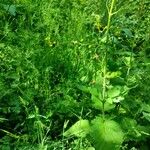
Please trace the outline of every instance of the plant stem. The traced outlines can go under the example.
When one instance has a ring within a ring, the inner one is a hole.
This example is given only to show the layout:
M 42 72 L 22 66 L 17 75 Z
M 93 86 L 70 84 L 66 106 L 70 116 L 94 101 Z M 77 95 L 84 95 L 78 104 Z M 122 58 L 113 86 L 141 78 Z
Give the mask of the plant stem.
M 107 78 L 106 79 L 107 69 L 107 61 L 108 55 L 107 57 L 108 53 L 108 50 L 109 46 L 108 48 L 109 37 L 109 33 L 111 21 L 111 18 L 113 14 L 113 10 L 115 3 L 116 0 L 112 0 L 111 3 L 110 10 L 107 6 L 108 12 L 108 18 L 107 25 L 107 29 L 105 33 L 106 39 L 106 49 L 104 53 L 103 62 L 103 67 L 102 71 L 103 75 L 103 82 L 102 86 L 103 84 L 102 97 L 102 116 L 104 121 L 105 115 L 105 110 L 106 94 L 106 88 L 107 84 L 106 86 L 107 82 L 106 84 Z

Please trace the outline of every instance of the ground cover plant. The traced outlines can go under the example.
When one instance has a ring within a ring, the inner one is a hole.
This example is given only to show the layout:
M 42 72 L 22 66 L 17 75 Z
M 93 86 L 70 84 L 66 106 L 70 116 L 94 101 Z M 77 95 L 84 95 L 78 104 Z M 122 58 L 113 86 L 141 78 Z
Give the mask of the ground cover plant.
M 150 43 L 150 4 L 149 0 L 39 0 L 1 0 L 0 3 L 0 149 L 3 150 L 148 150 L 150 137 Z

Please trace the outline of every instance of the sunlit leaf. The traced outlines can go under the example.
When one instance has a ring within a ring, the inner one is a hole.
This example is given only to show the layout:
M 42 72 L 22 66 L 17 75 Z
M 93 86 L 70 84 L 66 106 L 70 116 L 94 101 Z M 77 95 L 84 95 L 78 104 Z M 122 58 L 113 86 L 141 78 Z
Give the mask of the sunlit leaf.
M 121 72 L 119 71 L 115 71 L 117 72 L 108 72 L 106 76 L 108 78 L 115 78 L 120 76 L 121 74 Z
M 108 97 L 112 98 L 115 97 L 119 96 L 119 95 L 121 92 L 121 87 L 120 86 L 116 86 L 108 90 Z
M 92 98 L 92 105 L 95 109 L 102 110 L 103 110 L 103 105 L 101 99 L 97 98 L 96 96 L 92 95 L 91 100 Z M 113 100 L 111 99 L 106 99 L 109 100 L 105 102 L 105 108 L 104 106 L 105 111 L 106 111 L 110 110 L 114 108 L 114 104 L 111 102 L 109 102 Z
M 8 119 L 2 118 L 0 116 L 0 122 L 8 121 Z
M 80 120 L 78 121 L 67 130 L 63 135 L 67 137 L 71 136 L 84 137 L 89 133 L 90 129 L 89 121 L 87 120 Z
M 145 104 L 143 104 L 142 102 L 142 107 L 143 111 L 148 112 L 150 113 L 150 105 L 148 104 L 143 103 Z
M 144 118 L 150 122 L 150 113 L 143 112 L 143 114 Z
M 119 150 L 122 143 L 124 139 L 124 134 L 118 123 L 112 120 L 106 119 L 107 120 L 103 120 L 102 118 L 97 118 L 93 120 L 92 123 L 91 131 L 91 135 L 93 139 L 96 150 Z

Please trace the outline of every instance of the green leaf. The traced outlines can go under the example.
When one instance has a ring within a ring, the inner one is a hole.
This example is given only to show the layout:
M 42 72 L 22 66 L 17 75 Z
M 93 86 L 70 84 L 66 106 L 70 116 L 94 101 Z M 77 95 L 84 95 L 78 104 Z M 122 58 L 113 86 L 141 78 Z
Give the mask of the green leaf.
M 78 121 L 67 130 L 63 135 L 67 137 L 74 136 L 80 137 L 84 137 L 90 132 L 90 128 L 89 121 L 87 120 L 80 120 Z
M 129 37 L 133 37 L 132 33 L 129 29 L 125 28 L 123 30 L 126 36 Z
M 0 116 L 0 122 L 8 121 L 8 119 L 2 118 Z
M 78 88 L 84 92 L 86 93 L 90 93 L 90 87 L 86 86 L 78 85 Z
M 123 99 L 124 101 L 124 97 L 120 96 L 116 97 L 113 99 L 114 104 L 115 103 L 118 103 L 122 101 Z
M 99 90 L 98 92 L 98 89 L 94 87 L 93 87 L 91 88 L 90 89 L 90 93 L 95 96 L 99 98 L 101 97 L 101 94 Z
M 92 121 L 91 134 L 92 139 L 93 139 L 96 150 L 119 150 L 120 147 L 122 143 L 124 138 L 124 134 L 118 123 L 112 120 L 106 119 L 105 121 L 101 118 L 99 117 L 97 118 Z
M 101 100 L 95 96 L 93 94 L 91 98 L 92 100 L 92 105 L 95 109 L 102 110 L 103 109 L 103 105 Z M 109 100 L 105 102 L 105 111 L 106 111 L 110 110 L 114 108 L 114 104 L 112 102 L 108 101 L 112 99 L 107 99 Z
M 146 112 L 149 112 L 150 114 L 150 105 L 148 104 L 143 103 L 145 104 L 143 104 L 142 102 L 142 110 Z
M 16 16 L 16 6 L 14 5 L 3 5 L 4 9 L 10 13 L 11 15 Z
M 125 130 L 131 129 L 132 128 L 136 128 L 137 124 L 136 120 L 129 118 L 124 118 L 122 121 L 122 125 Z
M 143 112 L 143 114 L 144 118 L 150 122 L 150 113 Z
M 106 43 L 107 39 L 107 36 L 104 36 L 101 40 L 102 43 Z
M 9 10 L 8 10 L 11 15 L 16 16 L 16 6 L 15 5 L 11 5 L 9 8 Z
M 108 90 L 108 97 L 111 98 L 119 96 L 121 92 L 121 87 L 120 86 L 116 86 Z
M 115 71 L 117 72 L 108 72 L 106 75 L 107 78 L 115 78 L 120 76 L 121 74 L 121 72 L 119 71 Z
M 95 148 L 93 147 L 88 147 L 87 150 L 95 150 Z

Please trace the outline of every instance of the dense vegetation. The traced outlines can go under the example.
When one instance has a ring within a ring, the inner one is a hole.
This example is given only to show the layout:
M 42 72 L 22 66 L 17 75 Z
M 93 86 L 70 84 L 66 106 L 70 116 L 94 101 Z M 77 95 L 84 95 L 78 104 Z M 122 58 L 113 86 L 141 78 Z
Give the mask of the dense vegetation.
M 0 3 L 0 150 L 95 150 L 149 150 L 150 138 L 150 0 L 1 0 Z

